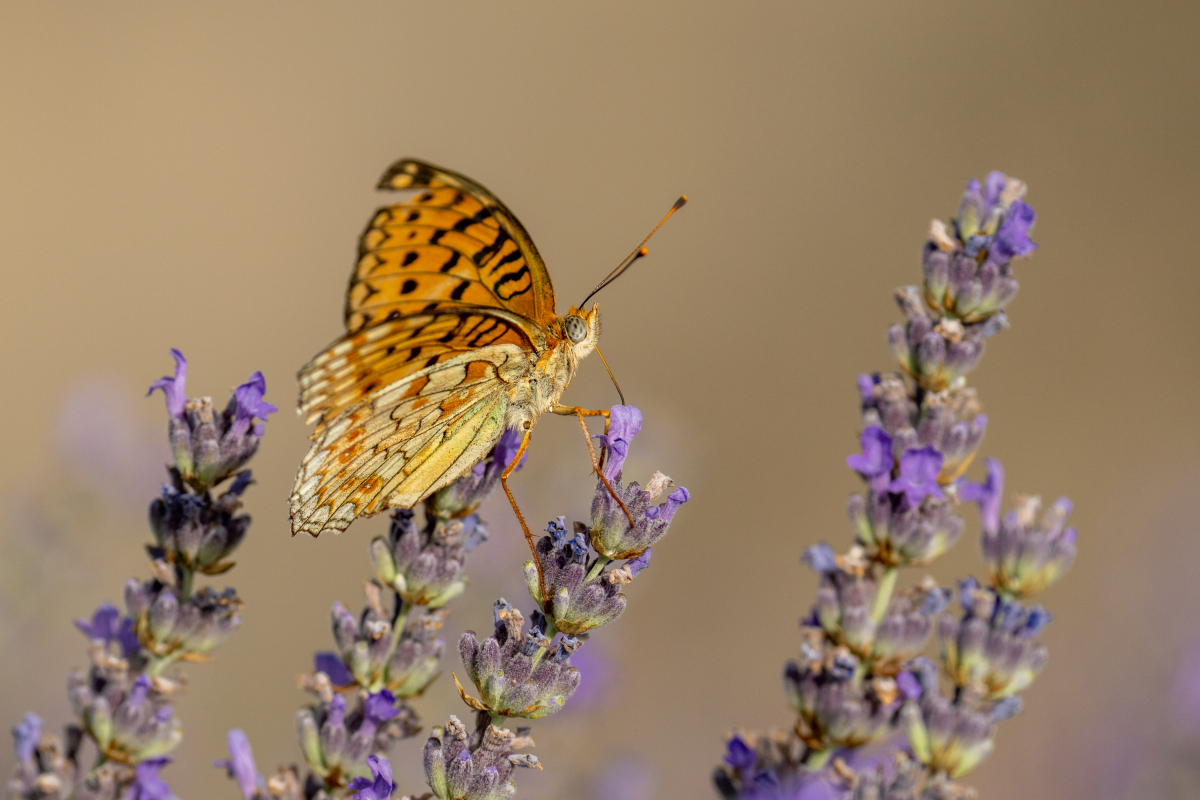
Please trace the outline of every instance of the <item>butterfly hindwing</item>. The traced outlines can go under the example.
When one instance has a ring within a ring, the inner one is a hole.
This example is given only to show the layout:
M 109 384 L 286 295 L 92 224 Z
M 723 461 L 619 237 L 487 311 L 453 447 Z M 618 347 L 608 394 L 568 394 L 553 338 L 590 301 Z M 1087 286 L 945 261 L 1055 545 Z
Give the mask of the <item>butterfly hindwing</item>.
M 293 532 L 305 531 L 315 535 L 326 529 L 342 530 L 357 516 L 373 514 L 388 507 L 410 507 L 431 492 L 452 481 L 482 457 L 501 434 L 509 397 L 500 373 L 514 358 L 519 365 L 524 356 L 512 345 L 495 345 L 458 355 L 399 380 L 333 420 L 317 434 L 297 476 L 291 502 Z

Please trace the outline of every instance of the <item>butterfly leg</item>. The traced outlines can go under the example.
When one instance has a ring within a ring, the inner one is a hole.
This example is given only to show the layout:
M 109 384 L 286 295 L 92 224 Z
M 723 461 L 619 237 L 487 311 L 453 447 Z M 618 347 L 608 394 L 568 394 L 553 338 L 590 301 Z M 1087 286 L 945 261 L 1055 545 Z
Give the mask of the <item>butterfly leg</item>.
M 516 454 L 501 476 L 500 481 L 521 526 L 533 558 L 533 563 L 538 573 L 538 581 L 540 593 L 544 604 L 548 604 L 541 565 L 539 561 L 533 536 L 523 516 L 507 483 L 507 479 L 520 463 L 525 453 L 531 437 L 531 429 L 526 429 L 522 441 Z
M 631 515 L 625 504 L 615 491 L 602 471 L 591 441 L 591 437 L 584 420 L 584 416 L 603 416 L 605 420 L 605 432 L 607 434 L 611 420 L 610 412 L 606 410 L 590 410 L 579 407 L 556 406 L 551 409 L 555 414 L 576 416 L 578 420 L 585 439 L 594 471 L 603 483 L 609 493 L 623 510 L 632 528 L 634 523 Z

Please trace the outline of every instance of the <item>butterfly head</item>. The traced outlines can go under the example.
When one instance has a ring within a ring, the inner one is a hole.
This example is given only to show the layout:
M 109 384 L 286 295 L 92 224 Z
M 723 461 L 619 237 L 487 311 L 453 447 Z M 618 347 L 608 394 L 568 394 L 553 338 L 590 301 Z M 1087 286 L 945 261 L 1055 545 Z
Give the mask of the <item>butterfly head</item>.
M 568 313 L 562 320 L 563 331 L 571 345 L 576 358 L 582 358 L 594 350 L 598 342 L 600 330 L 598 304 L 594 304 L 589 312 L 573 306 L 569 309 Z

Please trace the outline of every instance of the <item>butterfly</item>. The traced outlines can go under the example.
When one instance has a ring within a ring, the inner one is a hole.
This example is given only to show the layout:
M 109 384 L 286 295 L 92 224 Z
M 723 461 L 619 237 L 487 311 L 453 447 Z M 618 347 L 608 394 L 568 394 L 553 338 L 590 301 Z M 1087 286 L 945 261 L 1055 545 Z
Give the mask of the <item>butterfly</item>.
M 532 538 L 505 479 L 523 454 L 537 419 L 547 411 L 580 416 L 608 414 L 558 404 L 580 361 L 596 349 L 600 331 L 598 303 L 587 310 L 572 305 L 565 316 L 556 315 L 554 292 L 547 269 L 526 229 L 494 194 L 465 176 L 416 160 L 404 159 L 390 167 L 377 185 L 379 189 L 411 192 L 405 201 L 379 209 L 360 238 L 358 260 L 351 277 L 343 312 L 347 331 L 301 370 L 299 410 L 315 428 L 310 449 L 301 464 L 290 500 L 293 534 L 344 530 L 354 519 L 392 508 L 409 508 L 472 469 L 507 428 L 525 432 L 519 452 L 501 481 L 531 546 Z M 597 287 L 598 291 L 646 252 L 643 246 Z

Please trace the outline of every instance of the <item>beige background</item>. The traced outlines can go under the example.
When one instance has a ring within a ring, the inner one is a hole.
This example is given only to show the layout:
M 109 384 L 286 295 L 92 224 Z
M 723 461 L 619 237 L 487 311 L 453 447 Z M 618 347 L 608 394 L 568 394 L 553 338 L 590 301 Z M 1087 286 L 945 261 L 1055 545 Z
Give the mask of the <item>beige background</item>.
M 276 404 L 248 501 L 256 522 L 229 579 L 246 597 L 245 626 L 211 664 L 192 667 L 190 691 L 179 703 L 187 738 L 167 776 L 185 798 L 235 797 L 235 789 L 211 766 L 229 726 L 247 730 L 263 770 L 300 758 L 294 743 L 295 678 L 329 642 L 327 612 L 334 599 L 360 604 L 367 543 L 386 523 L 363 520 L 341 538 L 290 539 L 284 503 L 307 431 L 292 412 L 295 370 L 339 332 L 341 297 L 360 229 L 381 200 L 370 188 L 392 159 L 413 154 L 461 170 L 498 192 L 532 231 L 557 283 L 560 309 L 577 300 L 634 245 L 682 191 L 693 201 L 651 244 L 651 257 L 602 295 L 605 354 L 648 423 L 630 464 L 635 474 L 664 469 L 694 494 L 633 591 L 627 615 L 592 639 L 591 699 L 534 728 L 546 772 L 521 776 L 520 798 L 587 798 L 615 772 L 642 778 L 622 798 L 704 798 L 725 729 L 789 724 L 779 677 L 815 588 L 798 555 L 817 539 L 847 545 L 844 500 L 857 483 L 842 461 L 856 446 L 855 374 L 891 366 L 882 333 L 897 316 L 890 289 L 919 279 L 918 254 L 930 217 L 952 215 L 965 180 L 997 167 L 1026 180 L 1039 217 L 1036 259 L 1018 266 L 1023 289 L 1010 309 L 1013 329 L 992 342 L 975 380 L 992 421 L 983 452 L 1004 459 L 1011 490 L 1072 497 L 1082 553 L 1072 574 L 1042 598 L 1057 617 L 1046 635 L 1053 656 L 1021 716 L 1001 728 L 996 754 L 971 777 L 987 797 L 1105 798 L 1191 796 L 1186 758 L 1200 753 L 1174 682 L 1182 656 L 1200 640 L 1197 321 L 1197 5 L 1185 3 L 344 3 L 64 4 L 0 3 L 0 448 L 0 695 L 5 726 L 32 707 L 56 727 L 66 721 L 65 670 L 83 663 L 82 639 L 69 623 L 144 573 L 145 505 L 156 492 L 166 452 L 162 398 L 141 399 L 147 384 L 170 369 L 169 346 L 188 354 L 191 393 L 220 396 L 260 368 Z M 546 419 L 514 488 L 532 519 L 583 515 L 591 489 L 583 449 L 570 420 Z M 527 603 L 518 572 L 523 552 L 507 507 L 488 505 L 494 537 L 471 563 L 472 590 L 454 604 L 453 631 L 487 628 L 495 595 Z M 598 361 L 587 361 L 566 399 L 593 406 L 616 401 Z M 934 572 L 946 582 L 978 568 L 973 514 L 967 536 Z M 428 725 L 459 708 L 446 675 L 417 705 Z M 398 746 L 393 761 L 415 791 L 421 739 Z

